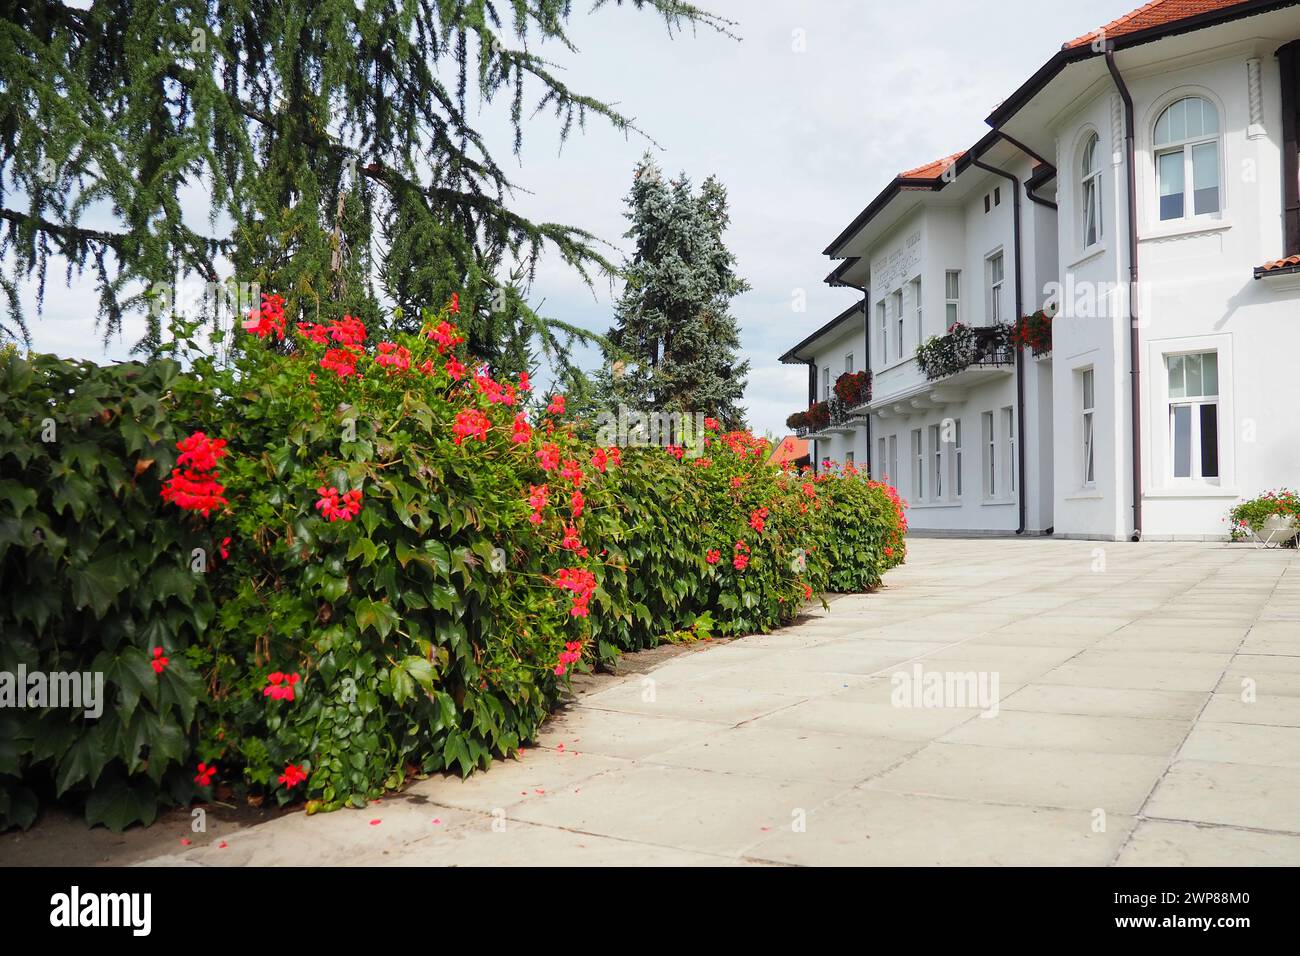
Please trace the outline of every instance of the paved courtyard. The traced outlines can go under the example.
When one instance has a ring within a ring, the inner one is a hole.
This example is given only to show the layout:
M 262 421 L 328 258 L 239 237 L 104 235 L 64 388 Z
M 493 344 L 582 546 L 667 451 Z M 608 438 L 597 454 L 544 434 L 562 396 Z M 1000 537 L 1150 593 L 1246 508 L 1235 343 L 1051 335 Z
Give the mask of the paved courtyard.
M 1104 544 L 1077 541 L 912 539 L 908 565 L 887 575 L 887 586 L 873 595 L 841 597 L 784 631 L 691 650 L 647 671 L 591 681 L 546 727 L 539 745 L 464 782 L 450 777 L 426 781 L 370 808 L 311 817 L 298 813 L 224 837 L 198 837 L 188 850 L 154 862 L 217 864 L 840 864 L 1217 865 L 1300 864 L 1300 557 L 1295 553 L 1206 544 Z M 923 681 L 971 673 L 990 696 L 963 700 L 949 694 L 896 707 L 893 673 L 918 674 Z

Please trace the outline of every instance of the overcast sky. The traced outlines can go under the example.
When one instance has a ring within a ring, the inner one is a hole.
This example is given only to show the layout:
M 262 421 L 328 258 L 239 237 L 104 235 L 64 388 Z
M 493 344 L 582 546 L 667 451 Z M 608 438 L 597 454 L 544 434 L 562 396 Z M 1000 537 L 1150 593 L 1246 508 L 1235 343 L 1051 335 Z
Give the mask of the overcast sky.
M 1066 42 L 1140 5 L 1134 0 L 1001 0 L 994 5 L 958 0 L 695 0 L 699 4 L 735 21 L 739 41 L 704 30 L 671 37 L 647 12 L 609 7 L 592 16 L 579 0 L 570 33 L 580 53 L 549 50 L 567 84 L 617 105 L 656 141 L 622 136 L 595 120 L 560 148 L 556 123 L 545 113 L 529 119 L 515 181 L 530 191 L 515 196 L 515 207 L 535 219 L 581 225 L 627 251 L 623 202 L 634 166 L 649 145 L 668 174 L 684 171 L 697 182 L 712 173 L 729 189 L 732 221 L 727 240 L 753 290 L 734 301 L 744 352 L 752 364 L 745 401 L 753 429 L 783 434 L 786 415 L 806 405 L 806 369 L 778 364 L 777 356 L 856 300 L 853 290 L 828 288 L 822 281 L 834 264 L 820 252 L 896 173 L 967 147 L 987 131 L 982 118 Z M 143 325 L 131 322 L 106 354 L 93 329 L 94 291 L 86 281 L 66 290 L 60 269 L 52 268 L 44 318 L 36 320 L 31 296 L 27 313 L 36 350 L 97 359 L 125 357 Z M 612 292 L 605 286 L 591 292 L 559 262 L 545 264 L 533 293 L 544 312 L 602 332 L 610 325 Z M 479 119 L 510 167 L 502 104 L 487 105 Z M 793 309 L 798 290 L 806 294 L 806 312 Z

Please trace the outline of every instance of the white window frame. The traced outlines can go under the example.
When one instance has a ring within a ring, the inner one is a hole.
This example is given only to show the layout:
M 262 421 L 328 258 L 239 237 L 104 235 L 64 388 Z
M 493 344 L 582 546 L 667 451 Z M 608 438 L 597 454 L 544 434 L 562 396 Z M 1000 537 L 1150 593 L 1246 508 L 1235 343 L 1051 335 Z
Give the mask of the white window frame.
M 955 499 L 961 499 L 963 492 L 963 451 L 961 418 L 954 418 L 953 465 L 953 480 L 950 486 L 955 494 Z
M 1005 450 L 1003 469 L 1006 476 L 1010 495 L 1014 495 L 1017 490 L 1016 443 L 1016 420 L 1014 406 L 1005 406 L 1002 410 L 1003 434 L 1005 438 L 1004 446 Z
M 880 346 L 880 358 L 879 367 L 884 368 L 889 362 L 888 338 L 888 331 L 889 325 L 888 321 L 886 300 L 883 299 L 877 303 L 877 311 Z
M 1154 340 L 1148 342 L 1147 367 L 1159 371 L 1167 368 L 1166 360 L 1168 355 L 1217 352 L 1218 392 L 1218 463 L 1219 477 L 1206 479 L 1173 478 L 1174 469 L 1172 437 L 1168 423 L 1171 415 L 1168 376 L 1165 372 L 1149 376 L 1149 402 L 1146 419 L 1150 424 L 1144 433 L 1151 441 L 1148 465 L 1150 476 L 1150 494 L 1179 497 L 1203 498 L 1207 496 L 1229 499 L 1257 494 L 1259 489 L 1240 486 L 1236 467 L 1236 443 L 1242 433 L 1229 424 L 1238 421 L 1234 397 L 1233 334 L 1223 332 Z
M 995 499 L 997 492 L 997 461 L 998 457 L 996 425 L 996 417 L 992 410 L 981 413 L 981 417 L 983 456 L 982 454 L 984 495 L 988 499 Z
M 829 402 L 831 386 L 831 370 L 829 365 L 823 367 L 822 374 L 822 402 Z
M 926 460 L 924 445 L 924 434 L 921 428 L 911 429 L 912 467 L 912 491 L 914 499 L 918 501 L 925 500 L 925 484 Z
M 1104 238 L 1102 206 L 1102 170 L 1100 138 L 1096 131 L 1091 131 L 1085 138 L 1082 146 L 1080 164 L 1080 208 L 1081 248 L 1085 253 L 1101 244 Z
M 1222 424 L 1223 418 L 1220 400 L 1221 385 L 1218 376 L 1218 350 L 1184 352 L 1178 351 L 1165 353 L 1166 395 L 1169 451 L 1167 476 L 1172 483 L 1220 484 L 1222 475 Z M 1171 360 L 1200 357 L 1203 364 L 1205 355 L 1215 355 L 1216 385 L 1214 394 L 1186 395 L 1175 398 L 1172 394 L 1172 375 Z M 1218 474 L 1206 476 L 1201 473 L 1204 435 L 1202 431 L 1200 409 L 1212 406 L 1215 410 L 1216 469 Z M 1189 475 L 1177 475 L 1176 423 L 1176 411 L 1179 407 L 1191 409 L 1189 460 Z
M 850 374 L 855 371 L 854 364 L 854 352 L 850 352 L 845 354 L 844 365 L 844 372 Z
M 1225 188 L 1222 108 L 1214 100 L 1200 92 L 1191 91 L 1173 98 L 1159 108 L 1151 128 L 1153 191 L 1153 223 L 1160 227 L 1222 218 L 1225 207 Z M 1172 108 L 1188 100 L 1198 100 L 1211 109 L 1215 117 L 1215 132 L 1188 136 L 1162 143 L 1157 140 L 1159 123 Z M 1203 213 L 1195 212 L 1195 191 L 1193 152 L 1195 147 L 1214 146 L 1217 201 L 1217 208 Z M 1181 153 L 1182 181 L 1182 215 L 1163 219 L 1161 185 L 1161 158 Z
M 904 348 L 903 343 L 905 318 L 903 308 L 903 291 L 901 287 L 892 294 L 896 329 L 896 358 L 900 360 L 904 357 Z
M 1096 488 L 1096 375 L 1094 367 L 1086 367 L 1078 370 L 1079 386 L 1078 395 L 1082 446 L 1079 473 L 1083 489 Z
M 899 487 L 901 480 L 901 476 L 899 472 L 898 441 L 898 437 L 896 433 L 889 436 L 889 460 L 890 468 L 889 472 L 890 478 L 895 488 Z
M 931 477 L 932 498 L 937 501 L 942 499 L 944 495 L 944 468 L 942 434 L 942 424 L 934 424 L 929 426 L 930 450 L 932 468 Z
M 988 290 L 986 325 L 991 327 L 1000 323 L 1002 318 L 1002 290 L 1005 283 L 1005 260 L 1002 248 L 986 256 L 986 271 Z
M 961 320 L 960 298 L 961 270 L 946 270 L 945 275 L 945 330 Z
M 880 481 L 888 480 L 886 452 L 886 438 L 882 436 L 877 439 L 877 460 L 873 464 L 871 478 Z
M 911 280 L 913 295 L 915 341 L 918 348 L 924 340 L 924 333 L 922 299 L 922 278 L 918 276 Z

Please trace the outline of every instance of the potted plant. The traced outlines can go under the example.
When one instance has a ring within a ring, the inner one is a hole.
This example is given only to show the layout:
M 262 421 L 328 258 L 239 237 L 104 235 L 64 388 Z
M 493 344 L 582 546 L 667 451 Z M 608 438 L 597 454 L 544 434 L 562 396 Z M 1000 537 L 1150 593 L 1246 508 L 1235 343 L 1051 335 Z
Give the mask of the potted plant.
M 1052 351 L 1052 314 L 1044 310 L 1040 310 L 1032 314 L 1020 317 L 1012 327 L 1011 342 L 1016 348 L 1030 348 L 1035 356 Z
M 1230 533 L 1233 540 L 1242 540 L 1252 536 L 1268 544 L 1277 543 L 1294 548 L 1300 529 L 1300 494 L 1286 488 L 1280 488 L 1240 503 L 1231 509 L 1226 519 L 1230 524 Z
M 865 371 L 847 372 L 839 376 L 835 383 L 834 390 L 836 395 L 846 408 L 852 408 L 870 401 L 871 395 L 871 372 Z

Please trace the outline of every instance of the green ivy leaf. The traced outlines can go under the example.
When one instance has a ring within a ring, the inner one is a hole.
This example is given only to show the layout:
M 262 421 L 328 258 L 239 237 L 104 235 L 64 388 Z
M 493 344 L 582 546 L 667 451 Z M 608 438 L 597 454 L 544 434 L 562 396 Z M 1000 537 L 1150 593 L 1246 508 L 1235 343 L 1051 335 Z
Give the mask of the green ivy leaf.
M 363 632 L 369 629 L 377 630 L 381 638 L 386 638 L 393 629 L 397 627 L 400 619 L 396 611 L 388 604 L 374 601 L 368 598 L 364 598 L 356 602 L 355 618 L 358 628 Z

